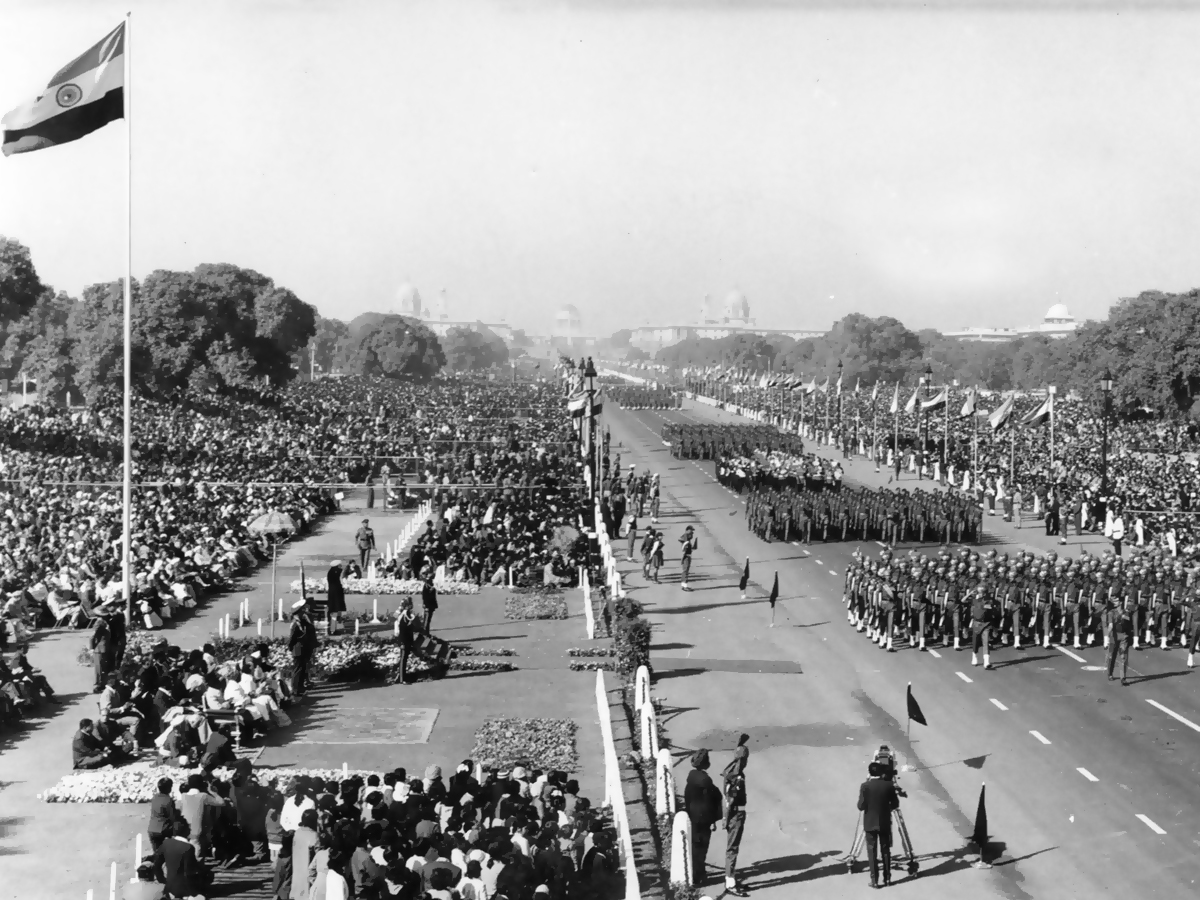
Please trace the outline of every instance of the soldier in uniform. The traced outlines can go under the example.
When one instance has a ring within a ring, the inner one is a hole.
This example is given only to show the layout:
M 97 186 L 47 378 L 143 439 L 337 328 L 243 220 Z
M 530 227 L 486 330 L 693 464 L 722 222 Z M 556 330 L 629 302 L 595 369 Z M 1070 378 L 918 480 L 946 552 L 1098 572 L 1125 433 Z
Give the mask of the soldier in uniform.
M 1109 614 L 1111 640 L 1108 644 L 1107 664 L 1108 680 L 1115 680 L 1114 669 L 1119 654 L 1122 666 L 1121 684 L 1125 687 L 1128 683 L 1127 678 L 1130 643 L 1134 635 L 1134 625 L 1131 609 L 1121 603 L 1110 601 L 1106 604 Z
M 1187 589 L 1183 606 L 1184 629 L 1186 634 L 1186 645 L 1188 653 L 1187 664 L 1189 668 L 1194 667 L 1194 653 L 1200 645 L 1200 588 L 1194 585 Z
M 692 559 L 692 553 L 698 546 L 698 542 L 695 537 L 693 525 L 686 526 L 684 535 L 679 540 L 682 546 L 681 569 L 681 586 L 683 591 L 691 591 L 688 581 Z
M 994 618 L 994 598 L 995 584 L 986 576 L 974 590 L 971 602 L 971 627 L 973 635 L 972 666 L 978 666 L 978 653 L 982 647 L 985 670 L 990 668 L 990 641 Z

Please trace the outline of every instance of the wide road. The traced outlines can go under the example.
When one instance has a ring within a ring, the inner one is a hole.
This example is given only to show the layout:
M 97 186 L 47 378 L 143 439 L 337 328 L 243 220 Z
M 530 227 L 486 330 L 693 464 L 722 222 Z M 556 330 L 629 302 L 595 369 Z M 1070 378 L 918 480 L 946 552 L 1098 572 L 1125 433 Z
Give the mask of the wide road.
M 1176 898 L 1194 894 L 1200 864 L 1200 697 L 1182 651 L 1148 650 L 1130 655 L 1137 676 L 1128 688 L 1106 681 L 1102 649 L 997 649 L 991 671 L 971 667 L 969 651 L 884 652 L 848 624 L 842 596 L 845 569 L 855 548 L 877 553 L 874 541 L 801 545 L 763 542 L 746 530 L 743 501 L 713 479 L 713 463 L 673 460 L 659 438 L 663 421 L 731 421 L 729 414 L 692 406 L 682 411 L 606 411 L 605 422 L 627 463 L 661 473 L 668 559 L 663 586 L 645 586 L 638 566 L 621 566 L 655 628 L 656 693 L 672 708 L 667 727 L 675 747 L 729 751 L 742 731 L 752 734 L 748 824 L 740 862 L 756 896 L 855 896 L 868 891 L 865 874 L 848 875 L 835 858 L 848 850 L 856 816 L 854 803 L 870 754 L 883 742 L 898 750 L 906 771 L 900 780 L 911 796 L 902 805 L 922 866 L 917 878 L 898 877 L 893 890 L 913 896 L 1089 897 L 1112 894 Z M 972 869 L 965 851 L 984 781 L 994 869 Z M 686 524 L 696 525 L 701 539 L 692 594 L 679 591 L 677 538 Z M 906 738 L 905 687 L 910 681 L 929 723 Z M 765 595 L 777 570 L 782 593 L 775 627 L 771 629 Z M 735 584 L 744 558 L 750 557 L 755 590 L 742 602 Z M 988 545 L 1015 551 L 1019 534 L 999 527 Z M 848 480 L 873 481 L 869 465 L 850 466 Z M 708 859 L 718 863 L 724 838 L 718 831 Z M 713 774 L 723 768 L 729 753 L 715 752 Z M 689 766 L 682 752 L 676 774 L 681 782 Z M 1049 546 L 1028 534 L 1029 547 Z

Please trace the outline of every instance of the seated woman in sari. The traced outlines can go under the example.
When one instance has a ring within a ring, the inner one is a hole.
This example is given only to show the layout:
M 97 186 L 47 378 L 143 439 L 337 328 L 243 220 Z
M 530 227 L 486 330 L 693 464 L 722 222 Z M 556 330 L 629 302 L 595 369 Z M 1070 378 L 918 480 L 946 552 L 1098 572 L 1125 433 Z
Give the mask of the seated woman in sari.
M 241 671 L 235 668 L 227 674 L 223 697 L 231 709 L 247 711 L 252 718 L 254 726 L 260 731 L 266 731 L 272 725 L 274 714 L 278 710 L 278 706 L 270 695 L 249 693 L 243 688 Z M 252 691 L 257 689 L 251 678 L 250 685 Z

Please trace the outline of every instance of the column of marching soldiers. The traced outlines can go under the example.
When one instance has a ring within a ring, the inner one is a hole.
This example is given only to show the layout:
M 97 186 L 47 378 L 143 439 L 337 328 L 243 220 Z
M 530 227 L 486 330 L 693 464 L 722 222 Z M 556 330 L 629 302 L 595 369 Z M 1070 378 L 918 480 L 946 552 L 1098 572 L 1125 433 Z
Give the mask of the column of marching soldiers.
M 850 623 L 884 649 L 891 651 L 898 636 L 920 651 L 926 649 L 927 642 L 961 650 L 963 640 L 971 643 L 973 666 L 981 649 L 988 668 L 991 641 L 1018 649 L 1070 642 L 1077 649 L 1100 642 L 1108 648 L 1112 623 L 1120 614 L 1131 618 L 1134 649 L 1187 647 L 1187 665 L 1194 668 L 1194 653 L 1200 640 L 1200 584 L 1190 584 L 1183 565 L 1153 552 L 1123 563 L 1121 557 L 1084 555 L 1076 559 L 1059 558 L 1053 551 L 1043 556 L 1020 550 L 1013 559 L 990 550 L 984 555 L 965 547 L 953 553 L 943 548 L 935 558 L 911 551 L 907 559 L 884 547 L 876 560 L 856 551 L 846 574 L 844 595 Z
M 922 651 L 930 644 L 972 650 L 972 665 L 989 667 L 992 642 L 1017 649 L 1061 643 L 1080 649 L 1098 642 L 1108 648 L 1113 623 L 1121 614 L 1131 620 L 1133 648 L 1186 646 L 1190 668 L 1200 641 L 1200 578 L 1191 583 L 1183 564 L 1157 550 L 1129 557 L 1082 555 L 1076 559 L 1020 551 L 1014 556 L 946 546 L 933 557 L 912 550 L 905 558 L 885 547 L 876 560 L 857 550 L 846 573 L 845 594 L 849 622 L 883 648 L 894 651 L 897 638 Z M 668 425 L 662 430 L 675 458 L 714 459 L 717 480 L 739 493 L 749 489 L 746 512 L 748 527 L 765 540 L 878 540 L 892 545 L 899 541 L 978 542 L 982 533 L 983 510 L 966 496 L 953 493 L 842 487 L 830 460 L 802 453 L 800 439 L 765 426 Z

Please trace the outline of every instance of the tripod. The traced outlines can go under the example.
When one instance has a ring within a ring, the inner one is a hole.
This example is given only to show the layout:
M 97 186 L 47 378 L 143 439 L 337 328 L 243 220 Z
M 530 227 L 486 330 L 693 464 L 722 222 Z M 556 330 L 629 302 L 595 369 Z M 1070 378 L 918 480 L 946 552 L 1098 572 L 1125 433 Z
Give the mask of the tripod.
M 915 875 L 919 869 L 919 865 L 912 848 L 912 844 L 902 812 L 899 808 L 892 811 L 899 834 L 902 847 L 908 858 L 906 870 L 909 875 Z M 861 829 L 863 816 L 861 812 L 856 822 L 852 847 L 848 854 L 841 859 L 846 862 L 848 872 L 853 872 L 853 867 L 865 845 L 865 831 Z M 887 852 L 891 857 L 891 848 Z

